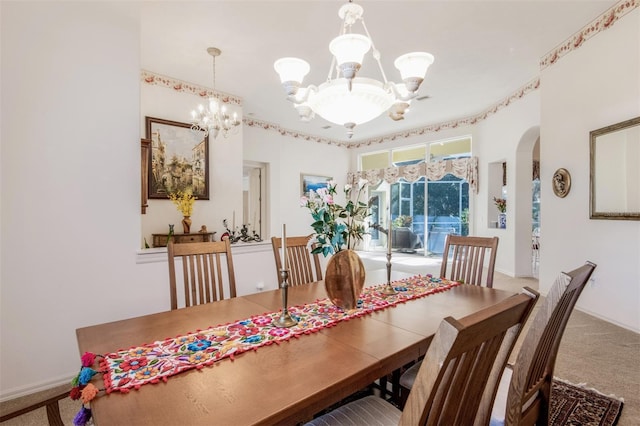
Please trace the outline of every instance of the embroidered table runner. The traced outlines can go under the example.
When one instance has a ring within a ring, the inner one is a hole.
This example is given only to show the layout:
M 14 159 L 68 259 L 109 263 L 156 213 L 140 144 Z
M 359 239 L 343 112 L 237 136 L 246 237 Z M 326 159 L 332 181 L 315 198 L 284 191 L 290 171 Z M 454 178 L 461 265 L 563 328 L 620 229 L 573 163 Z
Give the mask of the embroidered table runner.
M 280 316 L 280 311 L 257 315 L 238 321 L 208 328 L 204 330 L 158 341 L 103 355 L 99 365 L 105 384 L 105 392 L 110 393 L 115 391 L 126 392 L 148 383 L 157 383 L 183 371 L 206 366 L 225 358 L 233 359 L 236 355 L 306 334 L 310 334 L 343 321 L 358 317 L 408 301 L 449 289 L 461 283 L 435 278 L 430 275 L 423 276 L 419 275 L 391 283 L 398 293 L 389 296 L 381 293 L 385 285 L 366 287 L 361 295 L 356 309 L 345 311 L 333 305 L 328 298 L 304 305 L 289 307 L 289 312 L 299 323 L 289 328 L 279 328 L 273 325 L 272 321 Z M 92 354 L 84 354 L 91 359 L 88 366 L 83 356 L 83 370 L 93 363 Z M 89 373 L 89 378 L 98 371 L 90 369 L 94 374 Z

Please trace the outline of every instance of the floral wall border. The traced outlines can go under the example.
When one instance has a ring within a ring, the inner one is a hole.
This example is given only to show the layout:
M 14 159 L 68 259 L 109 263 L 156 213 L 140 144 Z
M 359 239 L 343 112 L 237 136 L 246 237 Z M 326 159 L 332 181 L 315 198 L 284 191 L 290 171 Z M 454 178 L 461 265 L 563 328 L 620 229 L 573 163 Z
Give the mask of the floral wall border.
M 435 133 L 440 131 L 473 125 L 488 118 L 490 116 L 514 102 L 522 98 L 533 91 L 537 90 L 540 86 L 540 78 L 536 77 L 509 96 L 501 101 L 491 106 L 482 112 L 472 116 L 434 124 L 418 128 L 408 130 L 349 144 L 349 148 L 354 148 L 398 140 L 396 139 L 423 135 L 429 133 Z
M 540 63 L 540 71 L 556 63 L 562 57 L 568 53 L 581 47 L 585 41 L 591 38 L 597 34 L 613 26 L 615 22 L 627 14 L 640 6 L 640 0 L 621 0 L 608 10 L 565 41 L 553 49 L 541 58 Z
M 182 81 L 175 78 L 165 76 L 145 70 L 141 70 L 141 81 L 146 84 L 159 86 L 172 89 L 179 92 L 182 92 L 206 98 L 214 96 L 223 102 L 242 106 L 242 99 L 243 98 L 219 91 L 214 91 L 206 87 Z

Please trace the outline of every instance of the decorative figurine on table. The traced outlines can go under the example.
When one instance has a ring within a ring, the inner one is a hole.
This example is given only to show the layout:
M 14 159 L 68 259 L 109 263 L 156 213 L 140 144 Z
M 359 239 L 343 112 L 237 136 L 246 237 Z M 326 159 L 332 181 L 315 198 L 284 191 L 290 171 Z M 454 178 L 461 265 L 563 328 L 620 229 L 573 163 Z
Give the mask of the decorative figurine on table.
M 247 224 L 243 224 L 239 232 L 236 232 L 236 230 L 230 230 L 228 227 L 227 221 L 225 218 L 223 221 L 223 225 L 227 231 L 222 234 L 221 239 L 228 237 L 231 244 L 235 243 L 239 241 L 244 242 L 251 242 L 253 241 L 258 242 L 262 241 L 259 235 L 254 230 L 253 235 L 249 235 L 249 230 Z
M 207 234 L 208 232 L 206 225 L 202 225 L 200 230 L 197 232 L 203 234 Z M 205 241 L 209 242 L 210 241 L 215 241 L 215 236 L 216 232 L 214 231 L 215 232 L 211 233 L 211 239 L 207 238 Z
M 254 229 L 253 234 L 254 235 L 249 235 L 248 225 L 244 224 L 243 224 L 241 229 L 240 232 L 240 241 L 245 242 L 251 242 L 253 241 L 258 242 L 262 241 L 260 237 L 255 231 Z
M 223 219 L 223 225 L 226 231 L 221 236 L 221 242 L 226 237 L 228 238 L 231 244 L 235 243 L 239 241 L 240 237 L 236 235 L 236 233 L 235 229 L 231 230 L 228 228 L 227 219 Z
M 174 226 L 173 224 L 169 224 L 169 232 L 167 238 L 167 243 L 171 240 L 174 234 Z

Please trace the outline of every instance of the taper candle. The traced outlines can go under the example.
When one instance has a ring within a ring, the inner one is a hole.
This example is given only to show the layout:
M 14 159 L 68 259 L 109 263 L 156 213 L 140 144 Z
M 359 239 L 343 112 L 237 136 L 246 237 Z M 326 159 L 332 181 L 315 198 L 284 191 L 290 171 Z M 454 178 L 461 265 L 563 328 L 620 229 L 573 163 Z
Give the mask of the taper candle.
M 389 215 L 389 222 L 387 244 L 387 253 L 390 254 L 391 254 L 392 250 L 392 226 L 391 215 Z
M 286 239 L 286 226 L 284 223 L 282 226 L 282 267 L 283 269 L 287 269 L 287 260 Z

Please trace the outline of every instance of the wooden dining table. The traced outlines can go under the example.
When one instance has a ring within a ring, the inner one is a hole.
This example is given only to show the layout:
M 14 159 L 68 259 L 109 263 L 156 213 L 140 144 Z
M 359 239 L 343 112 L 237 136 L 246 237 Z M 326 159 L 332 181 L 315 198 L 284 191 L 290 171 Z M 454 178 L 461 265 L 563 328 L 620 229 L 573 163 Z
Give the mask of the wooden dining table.
M 115 392 L 99 396 L 90 403 L 96 426 L 123 425 L 273 425 L 277 424 L 294 425 L 311 419 L 313 415 L 423 355 L 443 318 L 450 316 L 459 318 L 495 304 L 514 294 L 507 291 L 468 285 L 459 285 L 448 290 L 404 303 L 338 324 L 315 333 L 241 354 L 234 359 L 223 359 L 209 367 L 183 372 L 157 384 L 149 384 L 128 393 Z M 80 354 L 86 351 L 102 354 L 188 333 L 264 313 L 277 311 L 283 307 L 281 290 L 262 292 L 212 303 L 76 329 Z M 289 288 L 289 306 L 300 305 L 327 297 L 324 285 L 321 281 Z M 386 283 L 384 271 L 368 271 L 368 284 Z M 102 384 L 96 375 L 92 382 L 100 388 Z M 403 274 L 394 273 L 393 279 L 403 278 Z

